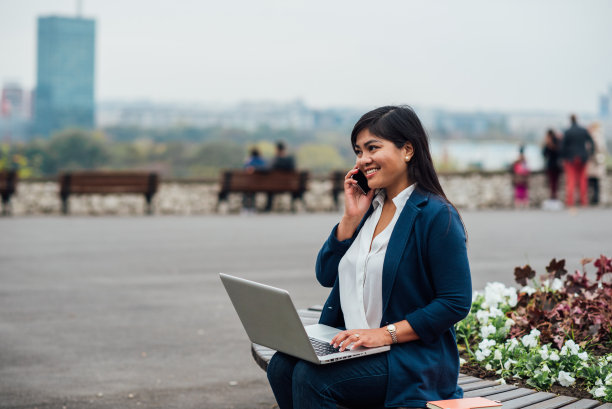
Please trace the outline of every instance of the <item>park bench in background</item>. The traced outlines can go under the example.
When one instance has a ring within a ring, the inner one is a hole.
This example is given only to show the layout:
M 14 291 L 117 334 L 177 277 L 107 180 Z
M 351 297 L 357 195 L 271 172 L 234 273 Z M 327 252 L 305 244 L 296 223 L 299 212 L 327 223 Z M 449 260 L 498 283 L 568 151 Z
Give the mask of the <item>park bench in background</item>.
M 296 199 L 303 200 L 303 195 L 307 188 L 308 175 L 308 171 L 257 170 L 253 172 L 249 172 L 242 170 L 231 170 L 222 172 L 220 183 L 220 190 L 218 196 L 218 204 L 227 199 L 229 193 L 257 193 L 261 192 L 270 194 L 289 193 L 292 195 L 292 209 L 294 210 L 294 203 Z
M 17 180 L 17 172 L 14 170 L 0 170 L 0 194 L 2 201 L 2 215 L 8 215 L 10 211 L 9 210 L 10 200 L 11 196 L 15 193 Z
M 136 194 L 144 194 L 146 202 L 146 213 L 152 214 L 151 201 L 158 188 L 159 182 L 159 177 L 157 173 L 151 172 L 121 171 L 76 171 L 61 174 L 59 178 L 60 190 L 60 195 L 62 202 L 62 210 L 64 214 L 68 214 L 69 210 L 68 201 L 70 195 L 99 194 L 123 194 L 127 193 Z
M 464 391 L 465 398 L 482 396 L 492 400 L 501 401 L 503 409 L 612 409 L 612 404 L 604 403 L 591 399 L 581 399 L 528 389 L 481 379 L 460 373 L 458 383 Z M 276 351 L 257 344 L 251 344 L 252 355 L 258 365 L 265 371 L 271 358 Z M 308 325 L 317 323 L 321 314 L 322 306 L 314 306 L 307 309 L 299 310 L 298 313 L 304 325 Z M 337 409 L 350 409 L 339 405 Z M 384 409 L 382 408 L 371 408 L 375 409 Z

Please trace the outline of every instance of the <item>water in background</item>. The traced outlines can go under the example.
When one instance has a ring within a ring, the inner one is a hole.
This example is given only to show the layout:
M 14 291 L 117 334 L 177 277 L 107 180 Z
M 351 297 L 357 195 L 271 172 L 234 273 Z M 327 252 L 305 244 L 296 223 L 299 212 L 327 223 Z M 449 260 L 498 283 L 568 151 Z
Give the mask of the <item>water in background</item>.
M 435 162 L 439 165 L 446 166 L 458 171 L 470 169 L 476 169 L 488 171 L 503 170 L 508 170 L 513 162 L 517 159 L 520 144 L 515 142 L 483 141 L 441 141 L 431 140 L 431 152 Z M 528 167 L 532 171 L 542 170 L 544 166 L 544 161 L 542 155 L 542 149 L 540 145 L 531 143 L 533 144 L 525 144 L 525 155 Z

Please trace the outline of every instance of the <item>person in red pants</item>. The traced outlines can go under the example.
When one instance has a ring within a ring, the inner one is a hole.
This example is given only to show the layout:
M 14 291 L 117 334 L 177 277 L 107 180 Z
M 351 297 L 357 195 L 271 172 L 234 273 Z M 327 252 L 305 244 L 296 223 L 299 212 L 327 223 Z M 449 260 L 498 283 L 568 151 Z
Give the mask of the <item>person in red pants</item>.
M 586 129 L 578 125 L 576 115 L 570 115 L 571 125 L 565 132 L 562 142 L 561 151 L 561 157 L 563 160 L 566 179 L 566 207 L 574 207 L 574 193 L 577 183 L 579 187 L 580 197 L 580 204 L 586 207 L 588 203 L 587 196 L 587 184 L 586 165 L 589 157 L 592 155 L 594 144 L 592 137 Z

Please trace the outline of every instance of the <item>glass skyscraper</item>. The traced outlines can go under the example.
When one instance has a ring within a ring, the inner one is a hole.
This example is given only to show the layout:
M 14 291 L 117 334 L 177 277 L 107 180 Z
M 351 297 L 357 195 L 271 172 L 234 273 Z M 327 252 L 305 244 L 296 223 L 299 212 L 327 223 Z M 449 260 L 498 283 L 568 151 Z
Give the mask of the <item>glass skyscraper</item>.
M 35 99 L 36 133 L 47 136 L 56 131 L 71 127 L 90 129 L 94 127 L 94 72 L 95 50 L 95 19 L 49 16 L 38 18 L 37 79 L 36 95 Z

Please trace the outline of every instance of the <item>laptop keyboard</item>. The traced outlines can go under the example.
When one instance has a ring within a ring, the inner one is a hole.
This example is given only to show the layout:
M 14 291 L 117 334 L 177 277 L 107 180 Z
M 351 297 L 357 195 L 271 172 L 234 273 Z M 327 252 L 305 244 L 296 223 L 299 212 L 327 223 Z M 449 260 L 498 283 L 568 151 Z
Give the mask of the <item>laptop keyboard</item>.
M 334 348 L 330 343 L 321 341 L 314 338 L 309 338 L 312 344 L 317 355 L 318 356 L 323 356 L 339 352 L 339 348 Z

